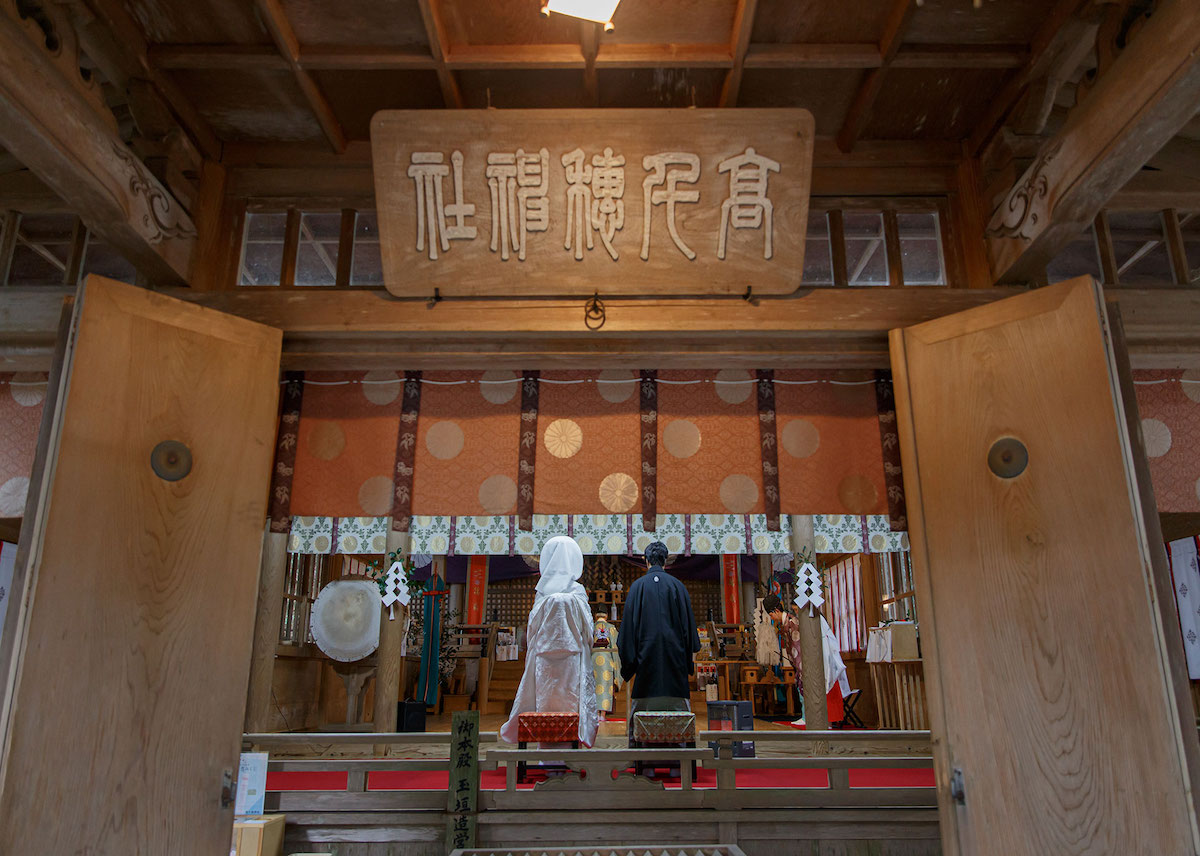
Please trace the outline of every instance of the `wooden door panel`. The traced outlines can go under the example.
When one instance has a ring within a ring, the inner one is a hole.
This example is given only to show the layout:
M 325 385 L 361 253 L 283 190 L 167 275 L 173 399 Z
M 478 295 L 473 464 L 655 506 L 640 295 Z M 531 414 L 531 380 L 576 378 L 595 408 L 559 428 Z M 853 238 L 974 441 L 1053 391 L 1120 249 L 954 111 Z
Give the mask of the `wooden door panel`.
M 254 619 L 258 569 L 274 440 L 281 333 L 274 329 L 112 281 L 90 276 L 78 299 L 74 338 L 65 360 L 66 375 L 44 473 L 49 488 L 36 511 L 39 535 L 31 550 L 23 631 L 17 639 L 15 690 L 6 709 L 6 750 L 0 799 L 0 853 L 211 854 L 228 852 L 233 808 L 221 807 L 222 772 L 237 765 Z M 166 482 L 151 470 L 151 450 L 164 439 L 183 442 L 193 454 L 188 476 Z
M 1196 727 L 1184 727 L 1174 692 L 1182 674 L 1182 650 L 1173 651 L 1157 604 L 1172 595 L 1153 574 L 1112 350 L 1106 334 L 1102 291 L 1088 278 L 1019 295 L 990 306 L 891 332 L 892 358 L 945 850 L 946 854 L 1196 853 L 1193 785 Z M 986 459 L 995 440 L 1014 437 L 1028 448 L 1028 465 L 1020 475 L 1005 479 L 991 472 Z M 959 805 L 948 787 L 953 769 L 962 769 L 965 800 Z

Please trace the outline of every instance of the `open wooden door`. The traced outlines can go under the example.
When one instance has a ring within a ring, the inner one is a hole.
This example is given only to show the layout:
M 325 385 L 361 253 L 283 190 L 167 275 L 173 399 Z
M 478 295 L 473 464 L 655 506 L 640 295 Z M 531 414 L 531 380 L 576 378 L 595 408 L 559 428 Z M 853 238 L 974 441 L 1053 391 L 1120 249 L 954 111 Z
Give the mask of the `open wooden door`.
M 1149 486 L 1123 345 L 1114 341 L 1101 290 L 1085 277 L 891 333 L 891 349 L 944 843 L 948 855 L 1198 853 L 1196 801 L 1197 735 L 1170 581 Z
M 216 854 L 229 852 L 233 805 L 223 805 L 224 773 L 236 771 L 248 678 L 261 545 L 274 443 L 281 331 L 112 281 L 90 276 L 79 292 L 59 365 L 51 381 L 43 439 L 22 536 L 22 556 L 0 662 L 5 677 L 0 778 L 0 854 Z

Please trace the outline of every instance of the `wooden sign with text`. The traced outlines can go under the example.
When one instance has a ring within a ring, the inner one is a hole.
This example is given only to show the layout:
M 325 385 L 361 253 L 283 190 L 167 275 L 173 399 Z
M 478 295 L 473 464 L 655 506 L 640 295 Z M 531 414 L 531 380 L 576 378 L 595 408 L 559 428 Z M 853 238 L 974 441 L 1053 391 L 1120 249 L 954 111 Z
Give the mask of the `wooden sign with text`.
M 385 286 L 396 296 L 478 296 L 662 294 L 744 294 L 749 286 L 758 294 L 788 294 L 801 285 L 813 150 L 813 117 L 804 109 L 658 110 L 515 110 L 381 111 L 372 119 L 372 146 Z

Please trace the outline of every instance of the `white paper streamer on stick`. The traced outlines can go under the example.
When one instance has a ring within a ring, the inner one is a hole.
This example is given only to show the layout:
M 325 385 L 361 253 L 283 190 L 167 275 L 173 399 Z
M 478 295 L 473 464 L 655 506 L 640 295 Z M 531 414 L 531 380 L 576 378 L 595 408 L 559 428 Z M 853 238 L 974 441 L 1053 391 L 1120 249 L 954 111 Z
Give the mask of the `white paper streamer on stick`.
M 797 595 L 793 602 L 801 609 L 808 607 L 810 616 L 814 615 L 816 610 L 820 608 L 824 602 L 821 573 L 811 562 L 806 562 L 797 570 Z
M 389 608 L 389 620 L 395 620 L 394 605 L 398 602 L 405 606 L 410 603 L 411 597 L 404 574 L 403 567 L 401 561 L 396 561 L 390 567 L 385 580 L 385 593 L 383 597 L 383 604 Z

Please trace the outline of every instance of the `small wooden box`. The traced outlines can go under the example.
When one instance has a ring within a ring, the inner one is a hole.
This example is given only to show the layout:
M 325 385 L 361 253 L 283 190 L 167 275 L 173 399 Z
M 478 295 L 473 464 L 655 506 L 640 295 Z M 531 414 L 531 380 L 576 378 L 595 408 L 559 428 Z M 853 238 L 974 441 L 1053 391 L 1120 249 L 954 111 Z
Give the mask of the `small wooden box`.
M 915 622 L 906 621 L 904 622 L 895 622 L 869 630 L 869 636 L 867 661 L 874 662 L 912 661 L 920 659 Z
M 237 856 L 280 856 L 282 852 L 285 823 L 285 815 L 279 814 L 259 817 L 243 817 L 235 819 L 233 830 L 233 853 Z
M 443 713 L 451 713 L 455 711 L 465 711 L 469 709 L 470 703 L 470 694 L 445 694 L 443 697 Z

